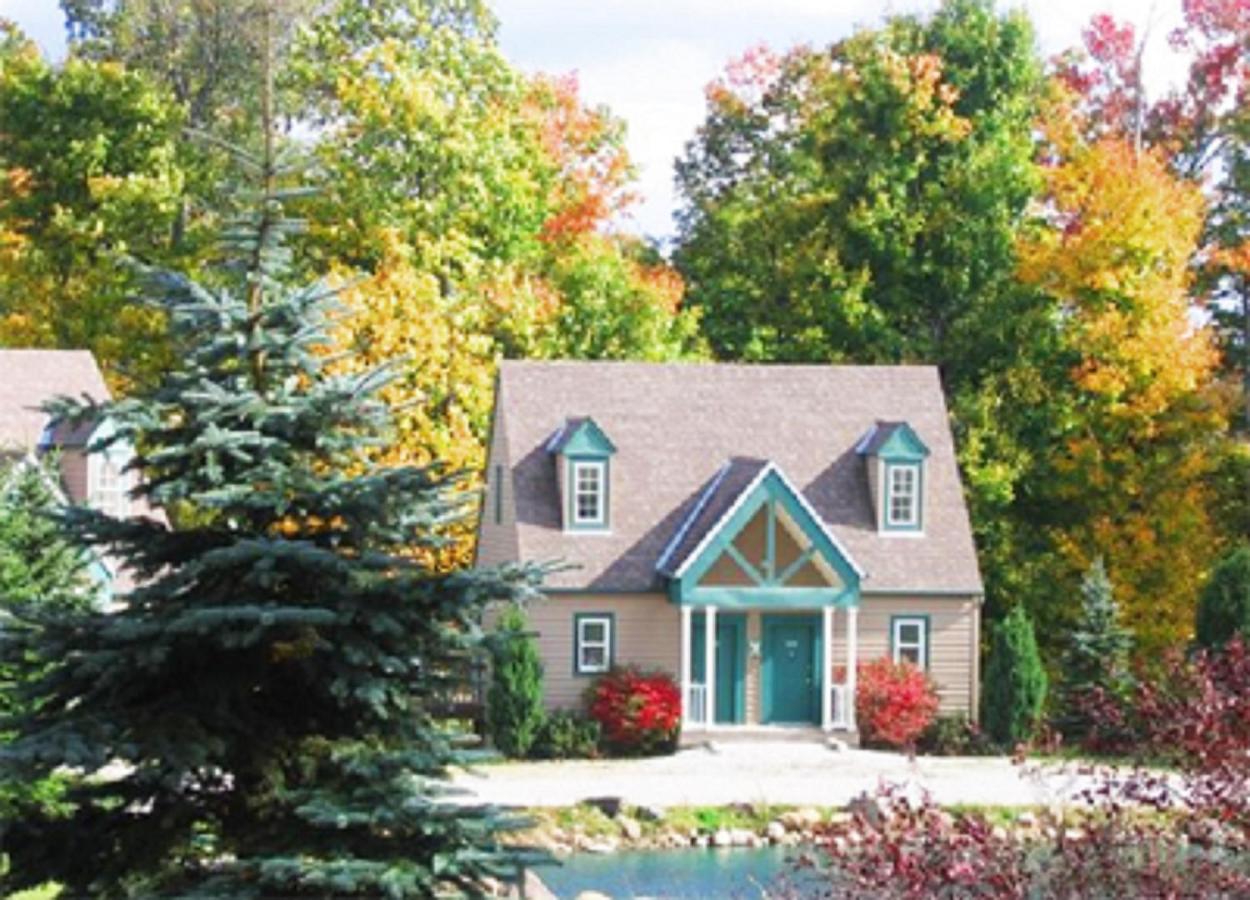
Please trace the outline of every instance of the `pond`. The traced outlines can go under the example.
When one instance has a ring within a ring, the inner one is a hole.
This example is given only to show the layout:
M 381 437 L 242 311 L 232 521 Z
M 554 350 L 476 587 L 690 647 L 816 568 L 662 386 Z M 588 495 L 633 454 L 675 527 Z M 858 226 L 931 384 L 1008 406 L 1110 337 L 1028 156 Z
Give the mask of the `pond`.
M 735 849 L 630 851 L 613 854 L 579 854 L 565 860 L 562 866 L 540 867 L 536 873 L 560 900 L 571 900 L 581 891 L 596 890 L 618 900 L 626 898 L 653 898 L 657 900 L 752 900 L 769 896 L 800 896 L 799 884 L 804 874 L 795 867 L 798 850 L 771 847 L 758 849 Z

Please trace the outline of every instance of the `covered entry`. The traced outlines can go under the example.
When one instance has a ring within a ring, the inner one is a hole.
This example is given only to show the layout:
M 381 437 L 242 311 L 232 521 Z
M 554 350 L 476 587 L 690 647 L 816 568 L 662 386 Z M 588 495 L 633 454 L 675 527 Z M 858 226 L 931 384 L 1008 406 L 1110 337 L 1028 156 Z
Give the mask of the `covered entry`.
M 735 459 L 726 464 L 708 485 L 661 558 L 660 571 L 668 579 L 670 599 L 681 607 L 683 720 L 688 728 L 745 725 L 819 725 L 826 729 L 853 729 L 854 666 L 846 666 L 845 682 L 834 684 L 831 652 L 836 627 L 846 628 L 847 659 L 855 659 L 857 610 L 862 573 L 800 493 L 771 461 Z

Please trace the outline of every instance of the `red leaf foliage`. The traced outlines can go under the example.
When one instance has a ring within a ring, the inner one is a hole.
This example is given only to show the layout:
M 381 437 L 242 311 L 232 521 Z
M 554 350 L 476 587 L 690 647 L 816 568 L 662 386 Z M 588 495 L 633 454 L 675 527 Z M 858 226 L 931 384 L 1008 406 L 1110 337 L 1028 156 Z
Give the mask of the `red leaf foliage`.
M 615 669 L 599 677 L 588 689 L 587 696 L 590 717 L 600 723 L 603 743 L 614 752 L 625 754 L 645 754 L 673 751 L 676 747 L 680 733 L 681 717 L 681 692 L 671 676 L 663 672 L 647 672 L 634 667 Z
M 939 701 L 935 686 L 925 673 L 910 663 L 896 664 L 887 657 L 859 664 L 856 697 L 856 714 L 862 737 L 866 742 L 894 747 L 911 747 L 937 715 Z

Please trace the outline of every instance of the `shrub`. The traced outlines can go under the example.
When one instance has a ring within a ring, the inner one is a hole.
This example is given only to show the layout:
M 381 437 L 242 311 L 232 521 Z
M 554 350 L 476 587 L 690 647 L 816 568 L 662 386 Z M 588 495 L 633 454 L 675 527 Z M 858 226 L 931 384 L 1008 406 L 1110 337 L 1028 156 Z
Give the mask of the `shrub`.
M 1111 699 L 1124 696 L 1129 688 L 1128 655 L 1132 642 L 1131 633 L 1120 625 L 1119 612 L 1103 562 L 1100 558 L 1090 567 L 1081 584 L 1082 604 L 1081 613 L 1063 656 L 1062 672 L 1063 680 L 1055 723 L 1067 738 L 1087 739 L 1091 730 L 1090 701 L 1096 696 Z
M 985 672 L 982 720 L 989 736 L 1004 747 L 1030 741 L 1038 729 L 1047 690 L 1048 680 L 1040 658 L 1032 623 L 1022 606 L 1017 605 L 995 629 L 990 658 Z
M 1221 559 L 1213 569 L 1210 579 L 1201 592 L 1196 612 L 1195 631 L 1197 641 L 1202 647 L 1213 648 L 1221 647 L 1237 634 L 1250 638 L 1250 547 L 1242 546 L 1235 549 Z
M 501 617 L 498 630 L 493 639 L 491 682 L 487 698 L 486 722 L 488 731 L 495 747 L 507 756 L 518 758 L 527 756 L 545 719 L 542 701 L 542 669 L 537 647 L 526 631 L 527 623 L 523 613 L 517 607 L 510 607 Z
M 925 673 L 911 663 L 895 663 L 887 657 L 859 664 L 856 700 L 856 713 L 862 740 L 866 743 L 900 748 L 914 746 L 916 740 L 929 727 L 937 713 L 939 701 L 934 685 Z
M 670 675 L 662 672 L 646 672 L 634 667 L 616 669 L 599 677 L 586 692 L 589 716 L 601 725 L 603 746 L 611 752 L 624 755 L 647 755 L 674 752 L 680 738 L 681 715 L 680 690 Z
M 939 756 L 974 756 L 987 755 L 995 752 L 995 748 L 976 723 L 970 720 L 965 714 L 960 713 L 935 718 L 916 741 L 916 750 L 923 754 Z
M 531 756 L 542 759 L 565 759 L 592 758 L 598 755 L 600 728 L 599 723 L 571 711 L 557 710 L 547 715 L 539 731 L 531 751 Z

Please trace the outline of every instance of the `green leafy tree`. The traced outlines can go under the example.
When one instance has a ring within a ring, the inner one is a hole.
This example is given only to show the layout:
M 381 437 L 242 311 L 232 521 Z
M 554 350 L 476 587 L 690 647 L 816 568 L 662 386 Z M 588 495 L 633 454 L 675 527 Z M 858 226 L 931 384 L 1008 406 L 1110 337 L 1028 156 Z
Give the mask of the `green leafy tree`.
M 761 48 L 751 51 L 708 89 L 708 116 L 677 168 L 684 201 L 676 259 L 715 353 L 723 358 L 774 361 L 930 362 L 941 365 L 950 389 L 968 383 L 992 361 L 1014 357 L 1012 293 L 1015 230 L 1036 187 L 1031 130 L 1042 86 L 1030 25 L 1022 14 L 997 15 L 984 0 L 949 0 L 931 18 L 893 17 L 879 30 L 861 32 L 826 49 L 799 48 L 779 56 Z
M 336 306 L 326 285 L 290 283 L 284 239 L 296 226 L 284 217 L 271 156 L 258 161 L 265 191 L 227 231 L 221 286 L 210 288 L 172 271 L 148 270 L 149 298 L 166 310 L 180 362 L 154 389 L 92 410 L 67 400 L 52 411 L 68 417 L 105 416 L 120 439 L 140 448 L 141 496 L 157 508 L 184 504 L 198 513 L 181 531 L 151 519 L 119 521 L 90 508 L 70 507 L 61 518 L 76 540 L 112 549 L 142 580 L 118 612 L 46 615 L 26 610 L 0 643 L 0 660 L 21 672 L 34 659 L 52 661 L 30 692 L 31 706 L 6 724 L 17 737 L 0 751 L 0 778 L 36 780 L 64 767 L 108 776 L 82 778 L 67 788 L 68 813 L 52 817 L 35 810 L 5 818 L 1 838 L 14 863 L 0 885 L 11 890 L 55 880 L 77 896 L 358 896 L 427 897 L 445 893 L 480 894 L 483 877 L 513 875 L 517 858 L 497 845 L 497 831 L 509 821 L 488 809 L 445 802 L 447 766 L 457 759 L 456 737 L 432 717 L 435 706 L 481 646 L 480 617 L 484 603 L 522 601 L 538 577 L 532 569 L 441 574 L 419 561 L 469 512 L 471 497 L 440 465 L 382 468 L 370 463 L 369 450 L 388 440 L 389 411 L 375 396 L 390 375 L 386 369 L 336 376 L 327 373 L 324 353 Z
M 1121 625 L 1119 609 L 1114 597 L 1112 586 L 1102 559 L 1098 557 L 1082 579 L 1080 591 L 1082 600 L 1080 616 L 1069 635 L 1061 666 L 1062 688 L 1057 719 L 1065 734 L 1071 737 L 1079 737 L 1087 732 L 1090 724 L 1083 710 L 1083 703 L 1097 692 L 1112 698 L 1125 694 L 1129 684 L 1129 652 L 1133 643 L 1132 633 Z
M 988 662 L 985 668 L 982 718 L 987 734 L 1002 746 L 1011 746 L 1032 739 L 1040 722 L 1048 686 L 1048 678 L 1040 657 L 1032 623 L 1023 606 L 1017 605 L 995 628 Z
M 159 311 L 128 302 L 135 286 L 131 272 L 116 262 L 124 253 L 152 264 L 181 260 L 189 265 L 196 249 L 189 243 L 177 249 L 171 245 L 172 228 L 181 207 L 186 181 L 177 139 L 184 120 L 178 105 L 141 75 L 113 63 L 70 58 L 59 68 L 48 64 L 35 47 L 8 28 L 10 40 L 0 52 L 0 118 L 5 136 L 0 143 L 0 345 L 91 348 L 115 387 L 152 378 L 171 363 Z
M 0 464 L 0 609 L 20 609 L 38 605 L 52 611 L 80 611 L 91 605 L 97 589 L 88 574 L 89 558 L 82 547 L 69 539 L 53 515 L 59 504 L 55 489 L 56 470 L 46 462 L 24 461 Z
M 542 689 L 543 669 L 536 645 L 526 630 L 528 622 L 521 610 L 513 608 L 506 611 L 499 620 L 495 648 L 492 654 L 491 683 L 487 697 L 487 725 L 494 746 L 509 757 L 522 758 L 529 754 L 544 724 L 543 693 Z
M 1245 639 L 1250 638 L 1250 547 L 1242 545 L 1234 548 L 1218 561 L 1199 596 L 1195 622 L 1195 636 L 1199 645 L 1209 648 L 1220 648 L 1236 635 L 1240 635 Z

